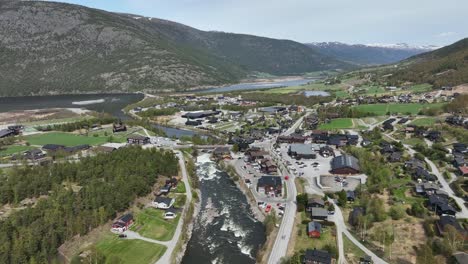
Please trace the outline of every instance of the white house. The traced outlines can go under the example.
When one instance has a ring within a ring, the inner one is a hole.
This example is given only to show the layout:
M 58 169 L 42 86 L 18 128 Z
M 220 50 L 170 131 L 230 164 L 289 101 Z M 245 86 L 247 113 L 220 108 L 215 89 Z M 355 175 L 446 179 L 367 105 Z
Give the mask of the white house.
M 164 219 L 172 219 L 176 218 L 177 215 L 175 210 L 173 208 L 169 208 L 164 214 Z
M 155 208 L 164 209 L 166 209 L 171 208 L 175 201 L 175 199 L 166 197 L 156 197 L 152 203 Z

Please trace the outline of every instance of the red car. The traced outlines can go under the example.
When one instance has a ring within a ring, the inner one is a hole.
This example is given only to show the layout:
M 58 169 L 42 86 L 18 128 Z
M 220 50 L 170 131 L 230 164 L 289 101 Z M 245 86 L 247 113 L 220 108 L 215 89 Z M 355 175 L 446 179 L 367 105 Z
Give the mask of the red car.
M 288 180 L 289 178 L 289 176 L 285 176 L 285 180 Z
M 267 205 L 266 209 L 265 210 L 266 213 L 269 213 L 271 210 L 272 206 L 271 205 Z

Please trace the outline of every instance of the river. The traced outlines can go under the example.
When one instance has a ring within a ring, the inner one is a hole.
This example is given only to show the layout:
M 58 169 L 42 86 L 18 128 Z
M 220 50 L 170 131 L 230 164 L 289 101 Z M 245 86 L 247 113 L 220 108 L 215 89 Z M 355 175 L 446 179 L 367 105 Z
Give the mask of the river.
M 264 82 L 259 82 L 243 83 L 226 86 L 220 87 L 214 87 L 207 89 L 196 91 L 197 92 L 229 92 L 233 91 L 252 90 L 271 88 L 283 87 L 298 86 L 307 84 L 307 83 L 315 81 L 317 79 L 302 78 L 297 79 L 287 79 L 274 81 Z
M 182 261 L 183 264 L 200 264 L 211 263 L 238 264 L 236 263 L 248 264 L 256 262 L 255 258 L 258 251 L 265 241 L 266 237 L 264 225 L 260 222 L 254 219 L 246 198 L 233 181 L 227 174 L 219 169 L 216 163 L 210 161 L 208 154 L 204 154 L 197 158 L 197 173 L 201 182 L 200 186 L 201 194 L 201 209 L 199 214 L 196 218 L 192 237 L 188 244 L 186 253 Z

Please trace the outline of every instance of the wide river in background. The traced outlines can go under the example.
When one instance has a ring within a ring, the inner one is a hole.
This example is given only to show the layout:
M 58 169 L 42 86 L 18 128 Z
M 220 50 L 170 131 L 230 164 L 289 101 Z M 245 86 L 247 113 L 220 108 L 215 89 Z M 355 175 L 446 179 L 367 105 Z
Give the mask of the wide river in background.
M 220 87 L 215 87 L 203 90 L 195 91 L 198 92 L 227 92 L 247 90 L 252 90 L 272 88 L 283 87 L 298 86 L 307 84 L 307 83 L 315 81 L 317 79 L 302 78 L 298 79 L 287 79 L 268 82 L 260 82 L 244 83 L 236 84 L 228 86 Z
M 207 264 L 211 263 L 236 264 L 254 264 L 257 252 L 264 243 L 266 239 L 265 229 L 263 224 L 254 218 L 246 198 L 226 172 L 219 170 L 218 165 L 209 159 L 209 154 L 203 154 L 197 158 L 197 173 L 200 179 L 201 201 L 201 208 L 200 212 L 196 218 L 192 237 L 188 243 L 187 250 L 181 264 Z

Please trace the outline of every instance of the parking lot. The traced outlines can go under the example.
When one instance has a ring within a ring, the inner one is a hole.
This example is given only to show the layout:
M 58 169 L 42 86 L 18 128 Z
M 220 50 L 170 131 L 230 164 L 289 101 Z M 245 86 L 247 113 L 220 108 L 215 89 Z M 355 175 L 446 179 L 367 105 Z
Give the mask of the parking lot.
M 328 192 L 337 192 L 343 190 L 347 191 L 348 190 L 355 190 L 361 184 L 361 180 L 359 177 L 351 176 L 347 177 L 333 176 L 320 176 L 319 180 L 323 188 L 323 191 Z

